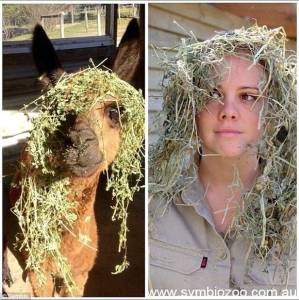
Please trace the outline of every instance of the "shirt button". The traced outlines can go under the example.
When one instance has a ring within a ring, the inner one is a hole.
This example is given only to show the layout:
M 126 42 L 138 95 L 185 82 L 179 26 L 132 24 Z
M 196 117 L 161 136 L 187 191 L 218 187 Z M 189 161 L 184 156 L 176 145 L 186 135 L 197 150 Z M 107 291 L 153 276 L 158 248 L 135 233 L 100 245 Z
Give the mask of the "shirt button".
M 225 252 L 221 254 L 220 259 L 222 260 L 226 260 L 228 256 L 227 253 L 228 252 Z

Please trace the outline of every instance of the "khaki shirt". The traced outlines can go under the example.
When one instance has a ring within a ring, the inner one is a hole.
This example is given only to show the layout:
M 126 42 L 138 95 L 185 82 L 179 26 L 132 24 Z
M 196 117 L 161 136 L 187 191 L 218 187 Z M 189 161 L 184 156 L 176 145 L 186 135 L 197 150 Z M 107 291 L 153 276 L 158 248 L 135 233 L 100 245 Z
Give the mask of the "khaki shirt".
M 285 295 L 284 292 L 288 292 L 294 296 L 296 285 L 296 250 L 293 256 L 288 258 L 283 262 L 277 262 L 273 259 L 261 260 L 255 255 L 250 241 L 244 237 L 239 237 L 232 240 L 225 240 L 215 229 L 212 216 L 203 198 L 203 189 L 196 176 L 194 181 L 186 187 L 176 199 L 170 203 L 162 216 L 158 201 L 151 200 L 149 206 L 149 262 L 150 266 L 149 279 L 150 293 L 159 290 L 176 290 L 176 295 L 188 295 L 188 291 L 203 289 L 231 289 L 246 290 L 249 297 L 254 289 L 275 289 L 271 295 Z

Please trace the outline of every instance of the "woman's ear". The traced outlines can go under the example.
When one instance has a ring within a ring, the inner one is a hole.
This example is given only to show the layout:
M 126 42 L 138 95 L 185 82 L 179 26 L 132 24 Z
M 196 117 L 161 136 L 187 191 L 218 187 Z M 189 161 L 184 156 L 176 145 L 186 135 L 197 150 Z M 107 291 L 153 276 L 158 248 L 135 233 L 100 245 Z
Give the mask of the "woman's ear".
M 35 27 L 33 32 L 32 49 L 33 58 L 37 69 L 39 73 L 39 80 L 45 87 L 54 86 L 58 80 L 64 72 L 53 45 L 47 35 L 43 28 L 39 23 Z

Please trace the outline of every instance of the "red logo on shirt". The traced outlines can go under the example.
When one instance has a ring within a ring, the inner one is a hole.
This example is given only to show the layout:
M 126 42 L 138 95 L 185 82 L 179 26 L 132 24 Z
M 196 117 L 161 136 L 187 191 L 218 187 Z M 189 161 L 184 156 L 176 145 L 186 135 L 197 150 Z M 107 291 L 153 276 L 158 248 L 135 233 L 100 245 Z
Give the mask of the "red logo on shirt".
M 206 268 L 208 260 L 208 257 L 203 257 L 201 264 L 201 268 Z

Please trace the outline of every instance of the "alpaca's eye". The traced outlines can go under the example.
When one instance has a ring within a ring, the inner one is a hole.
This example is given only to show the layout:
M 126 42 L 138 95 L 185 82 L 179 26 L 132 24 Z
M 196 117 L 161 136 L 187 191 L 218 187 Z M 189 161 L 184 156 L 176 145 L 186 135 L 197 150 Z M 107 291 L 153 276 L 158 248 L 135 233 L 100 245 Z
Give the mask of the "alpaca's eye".
M 119 108 L 115 105 L 111 105 L 111 106 L 106 107 L 105 111 L 107 116 L 111 121 L 113 126 L 116 126 L 120 124 L 120 113 L 121 113 Z
M 119 123 L 119 110 L 115 107 L 109 107 L 108 110 L 108 115 L 111 120 L 116 123 Z

